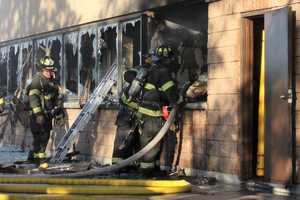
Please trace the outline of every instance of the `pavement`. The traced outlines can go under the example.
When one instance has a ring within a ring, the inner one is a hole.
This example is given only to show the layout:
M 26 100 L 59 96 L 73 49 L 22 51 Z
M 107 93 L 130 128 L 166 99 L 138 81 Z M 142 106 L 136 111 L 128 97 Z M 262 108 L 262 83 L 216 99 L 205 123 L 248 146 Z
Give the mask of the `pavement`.
M 235 185 L 223 183 L 217 181 L 213 178 L 203 177 L 181 177 L 188 181 L 193 185 L 191 193 L 185 193 L 165 195 L 139 196 L 135 195 L 119 196 L 112 195 L 98 196 L 94 196 L 100 199 L 136 199 L 159 200 L 295 200 L 300 199 L 300 190 L 286 190 L 283 188 L 276 188 L 253 182 L 251 182 Z M 11 163 L 18 160 L 26 160 L 27 153 L 20 150 L 14 147 L 11 148 L 0 148 L 0 164 L 4 164 Z M 28 195 L 26 194 L 19 194 L 22 195 Z

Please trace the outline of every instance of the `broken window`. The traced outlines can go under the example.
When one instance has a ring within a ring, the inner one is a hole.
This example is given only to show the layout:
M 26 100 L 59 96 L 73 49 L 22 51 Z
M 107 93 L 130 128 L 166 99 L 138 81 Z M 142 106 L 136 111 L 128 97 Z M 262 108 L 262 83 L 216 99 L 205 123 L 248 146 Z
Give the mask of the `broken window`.
M 207 36 L 206 32 L 207 28 L 207 24 L 203 23 L 204 25 L 192 24 L 194 20 L 190 20 L 198 18 L 198 14 L 189 8 L 182 9 L 183 13 L 178 14 L 175 10 L 170 12 L 162 13 L 157 18 L 149 17 L 148 23 L 149 31 L 149 39 L 148 43 L 150 46 L 150 52 L 161 45 L 168 45 L 174 48 L 178 56 L 179 68 L 176 77 L 180 89 L 188 82 L 194 83 L 189 92 L 194 101 L 206 101 L 207 93 L 206 95 L 207 81 L 207 65 L 206 61 L 207 49 Z
M 9 47 L 8 60 L 8 94 L 13 95 L 11 94 L 15 94 L 14 93 L 17 88 L 17 71 L 18 67 L 19 51 L 20 53 L 19 47 L 18 45 L 14 45 Z
M 141 47 L 140 40 L 140 31 L 141 23 L 139 19 L 131 21 L 122 23 L 122 33 L 123 31 L 122 39 L 122 63 L 126 69 L 130 68 L 134 66 L 137 66 L 141 64 L 141 50 L 140 45 Z
M 92 92 L 95 87 L 97 74 L 97 69 L 95 65 L 96 63 L 96 29 L 92 28 L 84 31 L 81 31 L 79 35 L 79 52 L 80 50 L 79 57 L 79 86 L 80 100 L 80 104 L 84 104 L 88 98 L 89 94 Z
M 100 82 L 111 66 L 121 64 L 119 68 L 121 70 L 127 69 L 141 64 L 141 18 L 132 20 L 120 22 L 115 22 L 111 24 L 95 24 L 79 31 L 47 36 L 37 39 L 32 38 L 24 42 L 6 47 L 0 48 L 0 72 L 2 76 L 0 80 L 0 89 L 10 93 L 17 91 L 18 96 L 24 92 L 24 89 L 31 79 L 33 74 L 39 70 L 39 62 L 44 56 L 49 56 L 54 60 L 54 64 L 57 69 L 56 78 L 57 82 L 63 85 L 67 96 L 67 100 L 75 101 L 84 104 L 93 90 Z M 118 103 L 118 91 L 120 91 L 122 84 L 121 71 L 120 74 L 118 85 L 113 88 L 105 104 Z
M 98 32 L 98 49 L 97 53 L 99 70 L 99 79 L 100 81 L 112 66 L 117 64 L 117 24 L 112 24 L 114 25 L 99 27 Z M 111 93 L 109 97 L 109 101 L 106 101 L 106 103 L 115 103 L 117 98 L 117 87 L 113 87 Z
M 1 76 L 0 81 L 0 93 L 3 93 L 5 96 L 7 93 L 7 85 L 8 77 L 7 79 L 8 71 L 7 65 L 8 59 L 8 47 L 4 47 L 0 48 L 0 72 Z
M 54 66 L 57 68 L 56 79 L 57 82 L 60 83 L 61 77 L 61 71 L 62 53 L 61 49 L 62 45 L 62 39 L 61 35 L 57 35 L 59 36 L 54 36 L 38 40 L 37 41 L 36 63 L 36 64 L 39 70 L 39 63 L 40 59 L 46 56 L 50 56 L 54 61 Z
M 19 57 L 19 61 L 17 75 L 18 92 L 25 92 L 23 91 L 29 83 L 32 77 L 33 69 L 33 47 L 32 42 L 25 42 L 27 43 L 22 43 L 20 46 L 21 49 Z
M 74 32 L 72 33 L 66 34 L 64 37 L 64 66 L 64 70 L 65 90 L 69 99 L 78 99 L 78 32 Z

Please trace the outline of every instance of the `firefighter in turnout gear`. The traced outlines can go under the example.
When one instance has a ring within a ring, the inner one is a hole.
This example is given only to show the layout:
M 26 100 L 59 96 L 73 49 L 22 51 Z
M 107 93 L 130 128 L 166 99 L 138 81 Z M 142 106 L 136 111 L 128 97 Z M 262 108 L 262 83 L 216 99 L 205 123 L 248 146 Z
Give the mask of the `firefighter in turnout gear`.
M 31 83 L 27 88 L 27 93 L 29 100 L 29 109 L 31 113 L 30 121 L 30 125 L 31 131 L 33 135 L 33 145 L 32 149 L 29 153 L 28 158 L 29 161 L 34 161 L 38 162 L 38 163 L 46 158 L 45 150 L 50 136 L 50 132 L 52 128 L 52 119 L 61 114 L 62 110 L 62 105 L 59 98 L 59 89 L 58 85 L 54 83 L 55 77 L 55 73 L 56 69 L 54 65 L 54 61 L 49 57 L 45 57 L 40 60 L 40 70 L 33 78 Z
M 174 105 L 178 100 L 178 93 L 176 83 L 173 79 L 173 73 L 177 66 L 177 65 L 171 66 L 175 63 L 174 60 L 175 55 L 172 48 L 168 46 L 161 46 L 155 50 L 155 53 L 151 57 L 151 63 L 146 57 L 146 64 L 140 67 L 134 72 L 128 72 L 124 74 L 129 77 L 129 85 L 124 90 L 121 99 L 121 103 L 122 107 L 130 111 L 130 117 L 134 116 L 134 120 L 129 120 L 129 117 L 117 118 L 117 122 L 121 123 L 122 122 L 128 126 L 131 131 L 125 143 L 122 147 L 126 147 L 126 152 L 131 151 L 124 158 L 129 156 L 138 149 L 141 149 L 147 145 L 156 135 L 162 127 L 165 122 L 162 111 L 163 106 L 167 106 Z M 160 143 L 140 160 L 139 166 L 142 173 L 148 175 L 153 175 L 153 172 L 156 171 L 160 157 L 161 145 Z M 125 75 L 124 78 L 126 80 Z
M 167 106 L 171 106 L 177 103 L 179 96 L 176 83 L 173 77 L 175 72 L 177 71 L 178 65 L 176 62 L 176 56 L 173 49 L 169 46 L 161 46 L 156 49 L 152 59 L 154 63 L 148 73 L 143 89 L 141 93 L 141 102 L 139 108 L 137 112 L 141 115 L 140 120 L 139 130 L 140 134 L 140 139 L 139 141 L 141 149 L 150 142 L 156 135 L 162 127 L 167 117 L 163 118 L 163 112 L 162 114 L 163 107 Z M 157 166 L 159 162 L 160 158 L 161 144 L 159 144 L 154 148 L 145 156 L 141 160 L 140 164 L 140 168 L 145 172 L 151 175 Z
M 141 89 L 142 85 L 143 84 L 138 81 L 142 82 L 146 75 L 146 69 L 150 68 L 151 64 L 150 60 L 146 60 L 144 66 L 140 66 L 139 68 L 143 68 L 145 70 L 131 69 L 126 71 L 123 77 L 125 82 L 123 90 L 121 95 L 120 102 L 120 108 L 116 119 L 117 131 L 114 144 L 113 163 L 119 162 L 119 161 L 127 158 L 134 154 L 139 148 L 139 144 L 138 137 L 139 137 L 138 130 L 138 122 L 136 114 L 138 110 L 139 104 L 138 94 Z

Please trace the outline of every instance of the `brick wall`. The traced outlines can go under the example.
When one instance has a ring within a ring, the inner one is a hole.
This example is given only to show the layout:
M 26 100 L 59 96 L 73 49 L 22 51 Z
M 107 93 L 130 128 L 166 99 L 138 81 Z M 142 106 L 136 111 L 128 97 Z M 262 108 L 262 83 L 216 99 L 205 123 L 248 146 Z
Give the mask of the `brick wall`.
M 182 149 L 180 157 L 179 167 L 183 168 L 187 168 L 200 169 L 205 170 L 207 165 L 206 148 L 206 111 L 195 110 L 191 111 L 190 109 L 185 112 L 184 121 L 183 136 L 182 145 Z
M 239 119 L 238 114 L 240 102 L 239 100 L 240 66 L 240 15 L 230 12 L 230 5 L 227 5 L 228 1 L 218 1 L 209 5 L 208 40 L 208 56 L 207 60 L 208 64 L 208 99 L 207 122 L 207 153 L 208 157 L 207 164 L 207 170 L 236 174 L 239 170 L 238 140 L 239 130 Z

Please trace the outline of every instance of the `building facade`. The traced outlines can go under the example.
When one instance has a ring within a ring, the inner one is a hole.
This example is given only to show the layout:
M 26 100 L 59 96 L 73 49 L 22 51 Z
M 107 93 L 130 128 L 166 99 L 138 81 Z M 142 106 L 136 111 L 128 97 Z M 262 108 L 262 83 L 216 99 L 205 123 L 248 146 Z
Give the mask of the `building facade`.
M 122 72 L 131 67 L 141 64 L 143 55 L 161 44 L 171 44 L 179 50 L 181 68 L 177 78 L 180 85 L 187 81 L 194 81 L 204 77 L 207 81 L 207 97 L 186 106 L 182 131 L 177 133 L 177 147 L 172 166 L 185 169 L 186 174 L 212 174 L 218 178 L 231 181 L 259 179 L 267 182 L 296 184 L 300 181 L 298 173 L 299 148 L 298 129 L 298 106 L 296 97 L 298 93 L 298 24 L 300 9 L 300 0 L 264 0 L 246 1 L 242 0 L 194 1 L 136 1 L 132 0 L 120 1 L 91 1 L 84 6 L 79 0 L 49 1 L 11 1 L 1 0 L 0 5 L 1 29 L 0 44 L 0 89 L 11 95 L 22 90 L 36 69 L 37 61 L 46 54 L 52 55 L 59 70 L 58 80 L 67 96 L 65 105 L 68 110 L 70 124 L 75 119 L 80 107 L 111 65 L 118 64 L 120 78 L 109 99 L 100 109 L 78 141 L 76 147 L 80 152 L 79 159 L 93 159 L 105 165 L 111 161 L 115 132 L 116 104 L 122 85 Z M 26 148 L 30 143 L 30 135 L 17 123 L 12 137 L 9 128 L 2 128 L 2 143 L 12 143 L 21 144 Z M 48 149 L 52 152 L 62 133 L 58 130 L 52 134 Z M 2 122 L 7 122 L 7 116 L 1 116 Z

